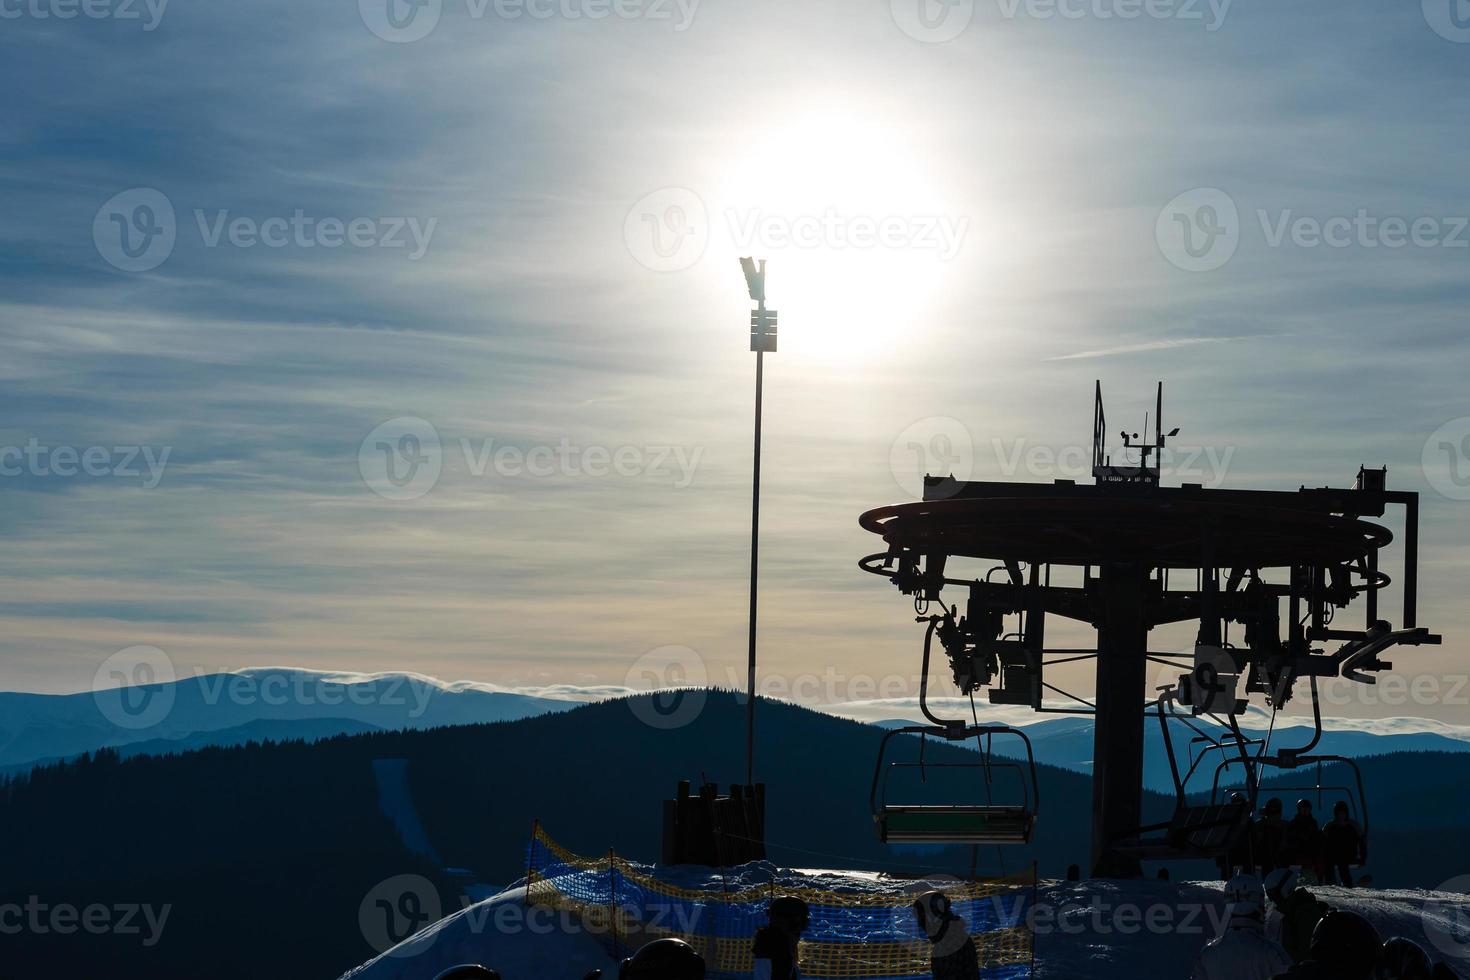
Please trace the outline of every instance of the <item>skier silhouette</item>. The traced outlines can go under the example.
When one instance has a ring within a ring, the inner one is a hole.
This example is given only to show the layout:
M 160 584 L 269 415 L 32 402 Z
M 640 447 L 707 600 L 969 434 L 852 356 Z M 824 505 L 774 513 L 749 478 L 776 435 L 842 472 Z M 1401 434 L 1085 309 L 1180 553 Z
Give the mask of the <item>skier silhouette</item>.
M 1350 873 L 1350 865 L 1364 863 L 1366 859 L 1366 840 L 1360 826 L 1350 818 L 1349 807 L 1345 801 L 1340 801 L 1334 806 L 1333 819 L 1324 825 L 1322 832 L 1322 863 L 1326 884 L 1334 884 L 1338 882 L 1347 887 L 1353 887 L 1353 880 Z
M 1191 980 L 1268 980 L 1291 966 L 1290 958 L 1284 949 L 1266 936 L 1264 929 L 1265 897 L 1260 880 L 1248 874 L 1237 874 L 1225 886 L 1229 919 L 1225 931 L 1202 949 L 1191 974 Z
M 1377 930 L 1366 919 L 1354 912 L 1343 910 L 1330 910 L 1318 923 L 1313 934 L 1308 958 L 1273 980 L 1370 980 L 1380 957 L 1381 940 Z
M 1271 873 L 1282 861 L 1285 840 L 1286 824 L 1283 818 L 1283 804 L 1279 797 L 1273 797 L 1267 801 L 1256 824 L 1256 852 L 1255 856 L 1263 878 Z
M 1315 873 L 1320 872 L 1321 844 L 1322 832 L 1314 816 L 1311 801 L 1302 799 L 1297 802 L 1296 814 L 1287 825 L 1285 832 L 1285 849 L 1287 857 L 1285 863 L 1309 868 Z
M 753 980 L 794 980 L 800 976 L 798 958 L 799 942 L 810 921 L 810 912 L 806 903 L 800 898 L 785 896 L 773 899 L 768 910 L 768 925 L 757 930 L 753 947 L 754 969 L 752 975 Z
M 918 923 L 932 944 L 931 965 L 933 980 L 978 980 L 980 973 L 977 951 L 964 923 L 952 910 L 949 898 L 941 891 L 933 890 L 920 895 L 913 905 Z
M 1275 869 L 1265 880 L 1266 892 L 1272 906 L 1267 917 L 1267 934 L 1284 947 L 1295 963 L 1308 959 L 1313 934 L 1317 924 L 1332 908 L 1299 885 L 1300 879 L 1299 873 L 1290 867 Z
M 683 940 L 669 937 L 649 942 L 640 948 L 633 956 L 621 962 L 616 980 L 704 980 L 706 973 L 704 960 L 696 950 Z M 584 980 L 601 980 L 605 971 L 595 970 L 585 975 Z

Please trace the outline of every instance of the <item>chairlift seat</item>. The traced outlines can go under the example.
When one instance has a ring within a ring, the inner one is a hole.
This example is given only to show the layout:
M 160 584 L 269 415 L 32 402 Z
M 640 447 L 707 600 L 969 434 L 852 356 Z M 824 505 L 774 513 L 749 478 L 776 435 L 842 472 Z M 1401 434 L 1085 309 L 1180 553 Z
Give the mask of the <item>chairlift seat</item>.
M 1247 827 L 1250 811 L 1249 804 L 1227 803 L 1179 807 L 1169 825 L 1167 837 L 1171 845 L 1181 850 L 1207 855 L 1225 854 Z
M 884 805 L 876 817 L 880 839 L 885 843 L 957 843 L 980 844 L 1029 844 L 1036 816 L 1023 806 L 913 805 Z
M 1037 815 L 1039 794 L 1036 766 L 1029 738 L 1022 731 L 1001 725 L 969 726 L 956 725 L 912 726 L 890 730 L 882 738 L 870 796 L 871 813 L 881 842 L 895 844 L 1029 844 Z M 891 803 L 888 798 L 888 777 L 895 770 L 920 772 L 966 772 L 979 776 L 982 782 L 971 790 L 986 788 L 987 800 L 984 804 L 968 802 L 939 804 Z M 947 762 L 923 762 L 923 739 L 933 737 L 952 744 L 1000 735 L 1015 738 L 1025 747 L 1025 760 L 994 761 L 988 750 L 976 761 Z M 990 781 L 995 771 L 1014 772 L 1020 779 L 1019 803 L 1014 797 L 1000 805 L 989 799 Z M 919 735 L 920 758 L 917 762 L 888 762 L 885 755 L 894 738 Z

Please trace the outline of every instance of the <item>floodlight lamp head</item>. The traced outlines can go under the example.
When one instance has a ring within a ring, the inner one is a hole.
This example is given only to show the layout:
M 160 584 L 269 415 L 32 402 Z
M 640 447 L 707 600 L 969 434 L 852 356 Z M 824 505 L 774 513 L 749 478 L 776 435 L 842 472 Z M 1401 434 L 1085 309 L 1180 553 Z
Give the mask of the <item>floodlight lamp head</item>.
M 760 260 L 758 269 L 755 259 L 748 257 L 741 257 L 740 262 L 747 284 L 751 300 L 762 303 L 765 301 L 765 286 L 766 260 Z

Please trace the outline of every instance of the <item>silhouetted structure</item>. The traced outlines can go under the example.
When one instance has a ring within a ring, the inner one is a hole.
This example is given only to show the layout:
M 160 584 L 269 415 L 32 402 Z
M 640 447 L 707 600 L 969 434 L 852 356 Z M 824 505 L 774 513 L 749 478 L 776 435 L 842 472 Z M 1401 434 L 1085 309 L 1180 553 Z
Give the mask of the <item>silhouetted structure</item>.
M 765 785 L 732 786 L 728 796 L 720 796 L 717 784 L 709 783 L 701 786 L 697 794 L 692 794 L 690 781 L 679 782 L 675 799 L 664 801 L 663 843 L 661 861 L 664 865 L 695 864 L 716 867 L 733 866 L 765 858 Z
M 991 703 L 1029 706 L 1039 712 L 1095 714 L 1092 856 L 1094 875 L 1137 876 L 1142 859 L 1225 854 L 1245 831 L 1263 767 L 1291 770 L 1320 760 L 1307 754 L 1318 740 L 1267 756 L 1263 745 L 1242 736 L 1236 719 L 1246 706 L 1237 689 L 1243 675 L 1246 695 L 1261 693 L 1274 709 L 1288 703 L 1297 679 L 1310 679 L 1318 734 L 1321 727 L 1316 678 L 1338 676 L 1372 684 L 1372 673 L 1392 668 L 1379 655 L 1394 645 L 1436 643 L 1440 638 L 1415 625 L 1418 494 L 1386 489 L 1386 470 L 1361 468 L 1352 489 L 1301 489 L 1293 493 L 1161 485 L 1161 457 L 1167 446 L 1159 387 L 1153 439 L 1123 432 L 1123 446 L 1138 459 L 1118 466 L 1108 453 L 1101 385 L 1095 390 L 1093 485 L 958 481 L 951 476 L 927 476 L 923 501 L 879 508 L 861 515 L 861 526 L 883 537 L 888 549 L 860 560 L 862 570 L 885 576 L 914 601 L 931 637 L 937 634 L 962 693 L 987 688 Z M 1221 770 L 1239 764 L 1245 774 L 1246 802 L 1191 805 L 1184 789 L 1200 760 L 1181 776 L 1171 747 L 1177 808 L 1169 823 L 1142 827 L 1143 723 L 1148 708 L 1155 709 L 1168 746 L 1169 721 L 1186 724 L 1219 752 Z M 1403 610 L 1401 630 L 1379 618 L 1379 593 L 1391 580 L 1380 568 L 1379 553 L 1394 537 L 1387 528 L 1362 518 L 1383 516 L 1390 505 L 1404 508 Z M 1096 701 L 1080 710 L 1044 706 L 1045 690 L 1072 697 L 1046 680 L 1047 666 L 1083 659 L 1096 660 Z M 1156 625 L 1199 620 L 1193 665 L 1148 652 L 1149 633 Z M 1048 614 L 1081 621 L 1097 629 L 1096 649 L 1053 649 L 1045 644 Z M 1146 703 L 1143 693 L 1149 661 L 1180 666 L 1184 676 Z M 997 563 L 989 574 L 962 579 L 949 568 L 950 559 L 988 559 Z M 956 741 L 970 736 L 963 723 L 930 717 L 929 735 Z M 1179 707 L 1225 719 L 1226 737 L 1206 735 Z M 1361 596 L 1367 609 L 1361 629 L 1337 623 L 1335 613 Z M 1053 569 L 1066 565 L 1080 570 L 1079 585 L 1053 585 Z M 965 612 L 940 600 L 946 585 L 967 590 Z M 1227 635 L 1231 623 L 1244 627 L 1236 643 Z M 1339 644 L 1330 654 L 1313 646 L 1324 642 Z
M 759 305 L 751 312 L 750 325 L 751 351 L 757 353 L 755 387 L 750 578 L 749 586 L 746 769 L 746 785 L 755 785 L 754 765 L 757 658 L 758 570 L 759 564 L 759 522 L 762 434 L 764 353 L 776 353 L 778 346 L 778 312 L 766 308 L 766 260 L 757 261 L 749 257 L 740 259 L 751 300 Z

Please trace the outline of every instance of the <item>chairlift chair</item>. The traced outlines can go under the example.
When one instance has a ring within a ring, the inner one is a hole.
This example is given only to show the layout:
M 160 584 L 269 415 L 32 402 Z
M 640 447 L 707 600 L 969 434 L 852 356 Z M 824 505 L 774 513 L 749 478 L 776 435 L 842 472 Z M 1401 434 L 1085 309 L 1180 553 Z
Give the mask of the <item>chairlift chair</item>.
M 1232 842 L 1247 826 L 1251 814 L 1257 809 L 1263 770 L 1296 771 L 1316 766 L 1316 776 L 1311 785 L 1273 785 L 1267 788 L 1271 794 L 1315 796 L 1319 813 L 1327 809 L 1329 799 L 1347 801 L 1351 817 L 1359 824 L 1366 845 L 1368 834 L 1367 802 L 1360 769 L 1353 759 L 1337 755 L 1309 755 L 1322 736 L 1319 694 L 1314 676 L 1311 685 L 1314 722 L 1313 737 L 1307 744 L 1266 754 L 1266 740 L 1244 736 L 1234 715 L 1229 716 L 1230 732 L 1220 738 L 1205 733 L 1186 716 L 1174 710 L 1176 693 L 1171 687 L 1162 691 L 1157 703 L 1157 714 L 1176 793 L 1176 810 L 1170 821 L 1141 828 L 1141 835 L 1151 831 L 1165 831 L 1163 838 L 1144 838 L 1127 842 L 1127 848 L 1143 857 L 1192 856 L 1208 857 L 1227 853 Z M 1190 803 L 1187 790 L 1189 780 L 1214 752 L 1219 752 L 1208 804 Z M 1198 734 L 1190 743 L 1190 764 L 1181 777 L 1167 721 L 1181 722 Z M 1236 766 L 1244 773 L 1246 803 L 1231 803 L 1228 796 L 1237 789 L 1222 783 L 1222 777 Z M 1338 763 L 1347 767 L 1352 773 L 1349 785 L 1325 785 L 1322 779 L 1322 765 Z M 1193 747 L 1202 744 L 1203 748 L 1196 754 Z
M 1031 740 L 1020 730 L 1001 725 L 951 726 L 910 726 L 889 731 L 882 740 L 870 795 L 870 805 L 880 841 L 890 844 L 1029 844 L 1036 822 L 1039 787 Z M 960 770 L 981 771 L 985 787 L 990 787 L 996 770 L 1016 772 L 1021 779 L 1021 800 L 997 804 L 939 804 L 895 802 L 889 798 L 890 778 L 895 770 Z M 988 742 L 978 761 L 933 763 L 923 761 L 923 740 L 932 737 L 955 743 L 984 738 Z M 988 740 L 997 735 L 1018 737 L 1025 746 L 1026 761 L 995 761 L 989 749 Z M 918 735 L 920 739 L 920 759 L 914 762 L 886 761 L 890 745 L 897 736 Z
M 1142 860 L 1162 860 L 1182 858 L 1213 858 L 1227 853 L 1247 829 L 1253 804 L 1248 798 L 1246 802 L 1223 802 L 1213 799 L 1207 804 L 1190 803 L 1186 789 L 1187 783 L 1203 761 L 1216 751 L 1234 763 L 1249 758 L 1247 750 L 1250 745 L 1262 744 L 1260 740 L 1246 738 L 1232 719 L 1232 732 L 1222 738 L 1210 735 L 1174 709 L 1176 691 L 1172 687 L 1162 690 L 1155 706 L 1176 795 L 1175 809 L 1169 820 L 1139 827 L 1136 836 L 1112 842 L 1113 849 Z M 1168 723 L 1170 719 L 1184 724 L 1197 734 L 1190 742 L 1190 765 L 1181 777 Z M 1242 758 L 1236 759 L 1226 754 L 1237 750 Z M 1248 790 L 1253 790 L 1253 780 L 1248 776 Z M 1203 746 L 1197 754 L 1194 749 L 1199 745 Z
M 1315 798 L 1315 814 L 1320 821 L 1339 801 L 1347 803 L 1350 818 L 1357 822 L 1364 842 L 1363 854 L 1369 837 L 1369 822 L 1367 802 L 1361 771 L 1355 760 L 1341 755 L 1301 755 L 1288 752 L 1277 755 L 1255 757 L 1250 764 L 1257 768 L 1256 780 L 1259 794 L 1268 793 L 1273 796 Z M 1315 774 L 1310 784 L 1305 781 L 1299 783 L 1263 785 L 1264 780 L 1259 772 L 1261 768 L 1290 772 L 1312 770 Z M 1225 758 L 1216 766 L 1211 793 L 1212 803 L 1231 790 L 1221 785 L 1221 779 L 1232 767 L 1244 765 L 1239 758 Z M 1349 779 L 1337 784 L 1326 784 L 1323 780 L 1323 766 L 1339 764 L 1347 768 L 1351 774 Z M 1353 862 L 1350 867 L 1362 867 L 1361 862 Z
M 1363 842 L 1358 854 L 1365 854 L 1369 836 L 1369 820 L 1367 799 L 1360 768 L 1354 759 L 1334 754 L 1312 754 L 1323 736 L 1323 728 L 1317 679 L 1314 675 L 1310 680 L 1311 702 L 1313 710 L 1312 738 L 1305 745 L 1280 749 L 1268 756 L 1263 750 L 1252 757 L 1223 758 L 1216 768 L 1211 791 L 1212 801 L 1224 791 L 1220 785 L 1222 775 L 1235 765 L 1245 766 L 1247 783 L 1251 791 L 1251 805 L 1255 807 L 1260 789 L 1262 768 L 1286 772 L 1295 772 L 1315 767 L 1315 777 L 1310 785 L 1274 785 L 1268 788 L 1271 794 L 1298 794 L 1316 797 L 1316 814 L 1328 811 L 1328 800 L 1347 802 L 1350 817 L 1358 823 Z M 1350 771 L 1351 781 L 1346 785 L 1324 785 L 1322 775 L 1323 765 L 1340 764 Z M 1351 867 L 1362 867 L 1361 863 L 1353 863 Z

